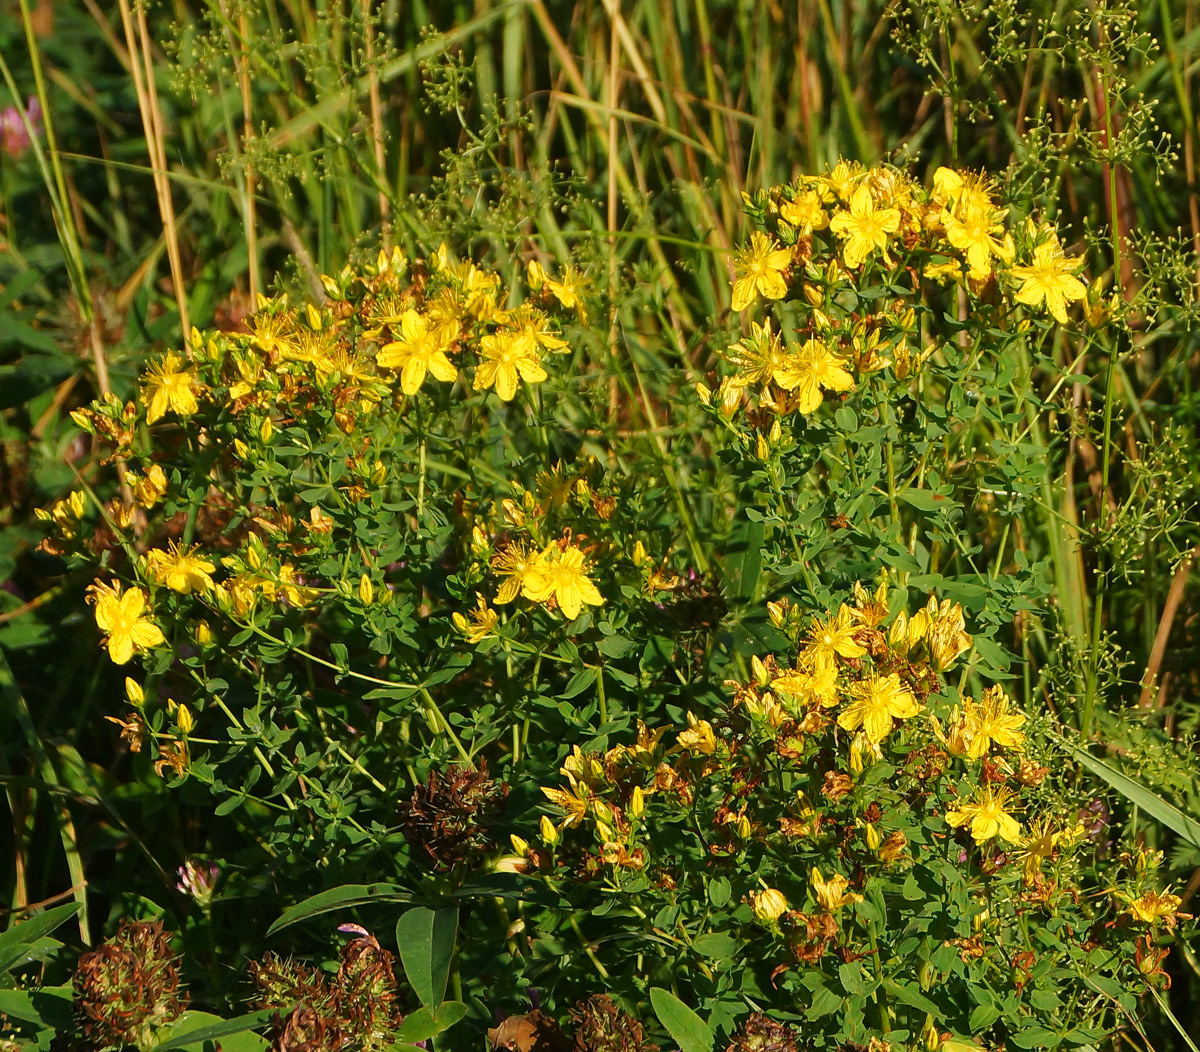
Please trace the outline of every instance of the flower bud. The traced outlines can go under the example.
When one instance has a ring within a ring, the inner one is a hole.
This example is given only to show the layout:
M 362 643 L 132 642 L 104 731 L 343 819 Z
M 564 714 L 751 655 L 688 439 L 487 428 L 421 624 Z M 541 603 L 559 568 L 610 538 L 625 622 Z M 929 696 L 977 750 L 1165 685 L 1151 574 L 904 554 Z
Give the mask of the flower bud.
M 546 845 L 552 847 L 557 844 L 560 838 L 560 832 L 547 815 L 543 815 L 540 820 L 539 832 L 542 842 Z
M 274 433 L 274 427 L 269 416 L 264 418 L 259 428 L 259 438 L 265 444 L 269 442 Z
M 522 857 L 528 856 L 530 849 L 529 843 L 523 838 L 515 834 L 510 834 L 510 841 L 515 852 Z
M 877 827 L 872 823 L 867 823 L 864 832 L 865 840 L 869 849 L 876 852 L 882 844 L 882 837 Z
M 369 606 L 373 602 L 374 596 L 374 587 L 369 577 L 365 573 L 360 576 L 358 587 L 358 595 L 360 600 L 364 606 Z
M 759 892 L 752 892 L 749 897 L 752 910 L 756 919 L 765 924 L 772 925 L 788 910 L 788 903 L 786 897 L 778 890 L 771 887 Z
M 126 677 L 125 682 L 125 689 L 127 698 L 133 706 L 140 708 L 144 703 L 144 695 L 142 687 L 130 677 Z
M 631 817 L 640 817 L 645 808 L 644 797 L 644 792 L 640 786 L 635 786 L 631 793 L 628 809 L 628 812 Z
M 937 1052 L 941 1044 L 941 1037 L 931 1019 L 926 1026 L 922 1034 L 922 1041 L 927 1052 Z
M 770 682 L 770 675 L 763 661 L 755 654 L 751 659 L 751 666 L 753 678 L 758 686 L 767 686 Z
M 175 712 L 175 722 L 181 734 L 185 736 L 189 734 L 195 728 L 195 719 L 187 708 L 187 707 L 181 704 Z
M 787 621 L 790 603 L 786 598 L 778 601 L 768 601 L 767 606 L 770 621 L 773 626 L 778 629 L 782 629 Z

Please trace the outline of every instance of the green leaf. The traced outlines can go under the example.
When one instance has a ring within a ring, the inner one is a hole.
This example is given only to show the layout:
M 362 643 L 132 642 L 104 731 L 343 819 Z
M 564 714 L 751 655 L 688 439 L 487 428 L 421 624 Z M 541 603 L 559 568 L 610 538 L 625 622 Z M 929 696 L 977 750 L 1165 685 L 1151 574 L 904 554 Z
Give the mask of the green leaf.
M 896 495 L 898 499 L 908 504 L 919 511 L 932 512 L 952 509 L 958 506 L 956 502 L 949 498 L 937 495 L 929 491 L 909 488 L 899 491 Z
M 0 989 L 0 1015 L 6 1015 L 13 1018 L 63 1031 L 69 1030 L 72 1025 L 72 986 L 46 987 L 36 990 Z
M 969 1017 L 968 1024 L 970 1031 L 974 1034 L 982 1033 L 992 1026 L 1000 1017 L 1002 1011 L 994 1004 L 981 1004 L 974 1009 Z
M 725 933 L 709 933 L 696 938 L 692 944 L 692 948 L 702 956 L 709 958 L 722 959 L 730 958 L 735 955 L 741 944 L 738 940 Z
M 910 984 L 901 983 L 894 980 L 885 979 L 883 984 L 885 989 L 893 996 L 902 1002 L 937 1017 L 940 1013 L 938 1006 L 920 992 L 919 988 Z
M 680 1048 L 680 1052 L 712 1052 L 713 1038 L 708 1026 L 699 1015 L 670 992 L 660 987 L 653 987 L 650 991 L 651 1004 L 657 1017 Z
M 821 985 L 814 991 L 812 999 L 808 1007 L 805 1011 L 806 1016 L 811 1019 L 817 1019 L 840 1010 L 844 999 L 841 994 L 826 986 Z
M 407 903 L 412 901 L 412 893 L 397 885 L 386 883 L 376 883 L 367 885 L 343 885 L 310 897 L 285 911 L 266 931 L 270 935 L 300 921 L 336 910 L 378 902 L 394 902 Z
M 844 990 L 851 995 L 864 996 L 869 992 L 868 979 L 864 972 L 862 965 L 858 962 L 845 962 L 838 967 L 838 976 Z
M 412 1044 L 429 1039 L 453 1026 L 467 1014 L 467 1007 L 463 1002 L 449 1001 L 440 1005 L 435 1013 L 424 1007 L 420 1008 L 406 1016 L 403 1023 L 394 1036 L 398 1042 Z
M 1067 742 L 1066 747 L 1081 765 L 1101 778 L 1133 804 L 1170 829 L 1194 847 L 1200 847 L 1200 823 L 1186 814 L 1152 791 L 1107 763 Z
M 35 948 L 37 941 L 75 915 L 80 907 L 78 903 L 71 903 L 36 914 L 0 935 L 0 974 L 39 956 Z
M 444 996 L 457 932 L 458 912 L 456 908 L 433 910 L 426 907 L 415 907 L 402 915 L 397 923 L 396 940 L 406 976 L 422 1004 L 432 1011 L 440 1005 Z
M 1061 1035 L 1054 1031 L 1044 1027 L 1035 1026 L 1016 1031 L 1010 1037 L 1011 1042 L 1020 1048 L 1027 1049 L 1041 1048 L 1050 1049 L 1057 1047 L 1062 1041 Z
M 256 1052 L 267 1047 L 268 1041 L 253 1032 L 253 1028 L 267 1024 L 274 1013 L 270 1009 L 225 1020 L 211 1014 L 197 1011 L 186 1011 L 165 1030 L 162 1042 L 154 1047 L 160 1052 L 171 1050 L 187 1050 L 191 1052 L 213 1052 L 218 1046 L 214 1039 L 221 1038 L 219 1045 L 222 1052 Z M 227 1040 L 236 1034 L 237 1040 Z
M 718 877 L 709 881 L 708 888 L 708 895 L 710 903 L 715 907 L 719 909 L 725 906 L 731 898 L 732 890 L 730 882 L 725 877 Z

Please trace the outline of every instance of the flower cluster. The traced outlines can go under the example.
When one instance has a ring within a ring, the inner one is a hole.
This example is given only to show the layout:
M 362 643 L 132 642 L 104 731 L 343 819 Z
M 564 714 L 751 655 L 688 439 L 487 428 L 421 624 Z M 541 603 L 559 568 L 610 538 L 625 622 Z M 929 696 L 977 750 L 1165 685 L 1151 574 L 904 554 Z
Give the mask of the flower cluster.
M 169 352 L 146 365 L 135 402 L 107 397 L 72 413 L 76 424 L 109 446 L 110 459 L 125 462 L 123 493 L 101 508 L 102 528 L 90 535 L 80 527 L 89 510 L 83 492 L 72 493 L 42 515 L 55 532 L 42 546 L 56 555 L 74 551 L 89 557 L 145 531 L 150 511 L 170 512 L 181 498 L 187 469 L 167 474 L 171 460 L 156 448 L 148 454 L 134 448 L 139 424 L 151 425 L 154 447 L 177 449 L 176 439 L 158 441 L 159 427 L 182 424 L 192 451 L 205 450 L 210 471 L 216 459 L 236 486 L 225 492 L 213 473 L 208 493 L 192 524 L 157 535 L 133 568 L 138 582 L 123 590 L 120 581 L 93 586 L 96 620 L 114 663 L 165 642 L 153 613 L 153 592 L 159 588 L 194 597 L 215 612 L 243 622 L 273 608 L 304 607 L 331 590 L 304 582 L 295 556 L 327 548 L 334 521 L 320 505 L 309 506 L 302 521 L 288 508 L 246 507 L 240 484 L 287 428 L 309 428 L 314 445 L 325 420 L 348 439 L 362 435 L 338 493 L 351 502 L 362 501 L 388 481 L 389 468 L 371 451 L 382 409 L 393 422 L 407 414 L 407 401 L 430 389 L 430 380 L 449 386 L 465 374 L 464 390 L 493 391 L 503 403 L 515 398 L 521 384 L 545 381 L 544 355 L 566 349 L 555 315 L 565 312 L 579 317 L 584 310 L 581 278 L 569 267 L 558 281 L 537 261 L 530 262 L 525 302 L 510 307 L 516 292 L 504 287 L 498 274 L 453 258 L 444 247 L 428 260 L 406 260 L 398 251 L 382 252 L 361 274 L 345 267 L 336 277 L 323 276 L 324 304 L 294 306 L 286 296 L 262 299 L 239 331 L 191 335 L 187 352 Z M 522 560 L 508 590 L 576 617 L 581 607 L 602 602 L 577 545 L 561 542 Z M 234 535 L 226 530 L 231 519 L 250 520 Z M 517 559 L 516 548 L 497 556 L 498 565 Z M 372 578 L 361 575 L 374 599 Z
M 581 878 L 602 883 L 610 894 L 668 888 L 674 902 L 711 899 L 711 881 L 727 880 L 744 905 L 725 931 L 755 948 L 747 960 L 761 960 L 766 944 L 777 961 L 773 977 L 795 972 L 800 989 L 817 990 L 827 969 L 843 982 L 849 962 L 874 956 L 898 985 L 929 991 L 931 973 L 969 984 L 979 969 L 1005 965 L 1030 916 L 1073 916 L 1080 910 L 1081 862 L 1088 845 L 1076 806 L 1044 762 L 1047 743 L 1000 686 L 988 686 L 978 701 L 951 688 L 944 677 L 974 646 L 961 605 L 932 597 L 912 613 L 885 581 L 872 590 L 859 584 L 838 608 L 813 617 L 785 599 L 768 604 L 771 623 L 791 644 L 790 654 L 752 657 L 747 680 L 730 681 L 727 705 L 706 717 L 688 711 L 685 725 L 649 727 L 639 721 L 636 741 L 592 749 L 575 745 L 560 769 L 565 783 L 541 788 L 555 817 L 543 816 L 538 848 L 514 837 L 521 872 L 535 872 L 552 883 Z M 1153 929 L 1176 925 L 1182 900 L 1154 882 L 1152 861 L 1143 856 L 1132 877 L 1112 889 L 1110 927 Z M 882 934 L 884 900 L 900 911 L 936 888 L 953 906 L 926 904 L 927 915 L 946 916 L 937 970 L 914 961 L 897 933 Z M 1148 940 L 1135 956 L 1133 940 L 1117 930 L 1107 967 L 1127 981 L 1135 968 L 1159 967 Z M 1055 952 L 1062 963 L 1094 951 L 1098 929 L 1077 918 Z M 704 865 L 681 863 L 690 826 Z
M 833 170 L 745 198 L 750 216 L 759 227 L 735 258 L 732 308 L 743 313 L 760 301 L 785 303 L 779 312 L 784 329 L 773 329 L 770 319 L 751 322 L 749 335 L 730 347 L 725 356 L 734 369 L 716 392 L 702 386 L 701 399 L 731 415 L 748 394 L 773 415 L 812 414 L 829 394 L 850 391 L 858 378 L 890 368 L 897 381 L 908 378 L 939 349 L 922 319 L 935 314 L 934 301 L 946 285 L 961 289 L 972 302 L 997 302 L 1006 310 L 1020 304 L 1067 322 L 1067 306 L 1090 295 L 1077 273 L 1083 261 L 1066 256 L 1054 229 L 1027 221 L 1011 229 L 1006 210 L 997 203 L 996 187 L 983 175 L 940 167 L 928 188 L 889 166 L 868 168 L 842 160 Z M 1089 318 L 1104 313 L 1088 300 Z

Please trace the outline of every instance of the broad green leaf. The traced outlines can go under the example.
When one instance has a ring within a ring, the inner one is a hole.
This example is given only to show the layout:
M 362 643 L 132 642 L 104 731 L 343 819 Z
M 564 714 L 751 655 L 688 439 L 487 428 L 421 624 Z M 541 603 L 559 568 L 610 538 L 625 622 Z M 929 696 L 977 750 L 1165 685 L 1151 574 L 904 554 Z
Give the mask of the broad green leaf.
M 268 1010 L 244 1015 L 225 1020 L 208 1013 L 197 1011 L 186 1011 L 161 1033 L 163 1040 L 154 1048 L 160 1052 L 183 1050 L 187 1052 L 214 1052 L 219 1045 L 221 1052 L 258 1052 L 269 1045 L 264 1038 L 253 1032 L 253 1028 L 270 1022 L 273 1012 Z
M 266 931 L 270 935 L 302 920 L 337 910 L 378 902 L 407 903 L 412 901 L 412 895 L 408 890 L 397 885 L 386 883 L 343 885 L 307 898 L 286 910 Z
M 72 986 L 46 987 L 36 990 L 0 989 L 0 1014 L 59 1030 L 68 1030 L 72 1024 Z
M 741 946 L 740 941 L 725 933 L 709 933 L 696 938 L 692 944 L 692 948 L 703 957 L 722 959 L 733 957 Z
M 1019 1048 L 1026 1049 L 1051 1049 L 1056 1047 L 1062 1042 L 1062 1036 L 1055 1031 L 1039 1026 L 1034 1026 L 1016 1031 L 1010 1035 L 1010 1041 Z
M 458 912 L 456 908 L 435 910 L 424 907 L 414 907 L 401 916 L 396 927 L 396 941 L 406 976 L 422 1004 L 432 1011 L 441 1004 L 444 997 L 457 930 Z
M 651 1004 L 657 1017 L 680 1048 L 680 1052 L 711 1052 L 713 1040 L 709 1027 L 698 1014 L 667 990 L 655 986 L 650 992 Z
M 731 884 L 725 877 L 717 877 L 708 882 L 708 895 L 710 903 L 715 907 L 719 909 L 723 907 L 729 902 L 732 892 Z
M 885 979 L 883 984 L 885 989 L 893 996 L 902 1002 L 934 1016 L 938 1016 L 941 1010 L 915 986 L 891 980 Z
M 467 1012 L 467 1006 L 459 1001 L 448 1001 L 440 1005 L 435 1013 L 424 1007 L 420 1008 L 406 1016 L 401 1026 L 394 1035 L 397 1041 L 403 1043 L 414 1043 L 427 1040 L 450 1028 L 463 1018 Z
M 70 903 L 35 915 L 0 934 L 0 974 L 19 964 L 36 958 L 35 945 L 41 938 L 74 916 L 80 908 L 78 903 Z
M 825 986 L 820 986 L 813 993 L 812 999 L 805 1011 L 806 1016 L 811 1019 L 816 1019 L 840 1010 L 844 1000 L 843 995 Z
M 952 509 L 958 506 L 952 499 L 934 494 L 927 490 L 909 488 L 899 491 L 896 495 L 898 499 L 920 511 L 933 512 Z
M 1000 1018 L 1001 1010 L 994 1004 L 981 1004 L 974 1009 L 969 1018 L 968 1024 L 970 1031 L 974 1034 L 981 1033 L 989 1028 Z

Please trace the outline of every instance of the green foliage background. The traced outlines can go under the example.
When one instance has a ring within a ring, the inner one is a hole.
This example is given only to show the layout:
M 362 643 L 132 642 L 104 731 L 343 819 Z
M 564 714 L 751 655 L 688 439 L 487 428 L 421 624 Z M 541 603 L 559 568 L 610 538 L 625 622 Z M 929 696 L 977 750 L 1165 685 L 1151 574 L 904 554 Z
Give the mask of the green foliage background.
M 1022 3 L 626 3 L 382 4 L 310 3 L 306 0 L 150 5 L 145 14 L 175 226 L 166 234 L 130 57 L 139 27 L 103 5 L 0 4 L 0 49 L 12 102 L 41 92 L 54 125 L 43 156 L 0 157 L 4 220 L 0 304 L 0 761 L 14 848 L 0 887 L 14 914 L 67 893 L 86 905 L 67 941 L 87 945 L 124 917 L 167 912 L 218 1011 L 237 1005 L 240 979 L 229 966 L 267 946 L 263 922 L 310 893 L 370 879 L 371 866 L 309 843 L 270 872 L 249 862 L 271 838 L 260 818 L 214 822 L 212 796 L 195 780 L 168 794 L 116 742 L 123 679 L 102 656 L 81 588 L 91 579 L 34 550 L 44 532 L 33 516 L 80 483 L 113 488 L 67 413 L 107 388 L 130 398 L 144 357 L 183 338 L 173 279 L 185 290 L 190 325 L 227 325 L 250 309 L 254 290 L 314 295 L 320 274 L 371 261 L 382 238 L 422 257 L 443 242 L 515 282 L 528 246 L 584 268 L 592 288 L 593 325 L 578 328 L 564 373 L 576 378 L 553 423 L 566 454 L 602 449 L 663 479 L 640 524 L 676 541 L 674 564 L 720 581 L 731 608 L 724 653 L 743 666 L 763 633 L 763 604 L 788 574 L 784 550 L 767 547 L 767 575 L 755 561 L 764 541 L 729 511 L 757 485 L 690 389 L 717 376 L 720 351 L 738 334 L 729 310 L 729 252 L 748 235 L 741 196 L 847 158 L 910 163 L 919 179 L 944 163 L 994 172 L 1014 213 L 1049 216 L 1091 273 L 1131 304 L 1131 323 L 1082 338 L 1058 329 L 1041 357 L 988 377 L 1001 407 L 954 431 L 967 517 L 944 528 L 970 545 L 958 569 L 990 580 L 998 608 L 972 611 L 1021 662 L 1010 670 L 1025 708 L 1091 747 L 1115 826 L 1168 853 L 1169 878 L 1190 897 L 1200 883 L 1200 848 L 1154 819 L 1197 812 L 1197 601 L 1194 580 L 1200 428 L 1194 328 L 1200 207 L 1195 191 L 1194 63 L 1200 23 L 1191 0 L 1150 5 Z M 229 875 L 215 911 L 204 916 L 173 890 L 176 866 L 192 857 L 221 858 Z M 1200 960 L 1182 943 L 1174 950 L 1169 1004 L 1185 1032 L 1196 1033 Z M 287 927 L 269 946 L 312 956 L 328 945 L 323 919 Z M 1150 1004 L 1147 1047 L 1188 1047 L 1164 1010 Z M 336 826 L 340 798 L 316 816 Z

